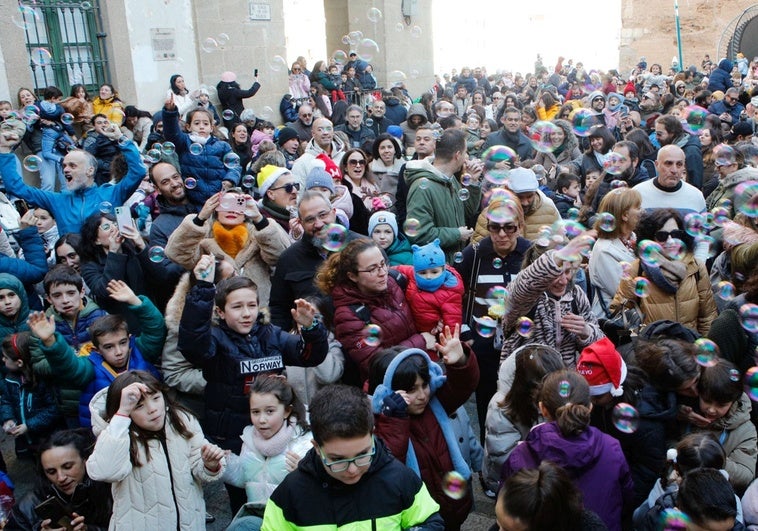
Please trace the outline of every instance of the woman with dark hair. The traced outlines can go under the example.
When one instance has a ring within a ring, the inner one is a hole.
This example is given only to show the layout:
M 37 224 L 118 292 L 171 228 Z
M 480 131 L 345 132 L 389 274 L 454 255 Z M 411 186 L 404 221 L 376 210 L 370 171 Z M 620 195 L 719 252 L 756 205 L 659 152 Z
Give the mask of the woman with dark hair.
M 588 137 L 589 146 L 585 151 L 580 164 L 579 170 L 583 179 L 588 173 L 595 172 L 604 173 L 604 165 L 616 140 L 613 135 L 607 127 L 603 125 L 595 125 L 590 130 Z
M 124 125 L 133 134 L 133 140 L 138 146 L 140 151 L 144 152 L 147 146 L 147 143 L 153 124 L 152 114 L 147 111 L 141 110 L 131 105 L 125 107 L 126 120 Z
M 643 214 L 638 224 L 636 232 L 639 242 L 649 240 L 642 249 L 638 244 L 638 257 L 631 265 L 629 274 L 622 278 L 617 291 L 610 306 L 611 313 L 622 307 L 638 306 L 643 316 L 643 326 L 662 319 L 672 319 L 703 335 L 707 334 L 713 321 L 718 316 L 706 266 L 694 257 L 694 240 L 684 229 L 684 223 L 680 213 L 673 209 L 657 209 Z
M 546 422 L 535 426 L 529 433 L 525 441 L 514 449 L 503 466 L 502 477 L 505 481 L 520 470 L 537 468 L 544 461 L 550 461 L 566 470 L 584 497 L 586 507 L 596 512 L 611 531 L 621 531 L 622 515 L 632 510 L 633 484 L 629 468 L 617 440 L 590 425 L 592 405 L 589 386 L 582 376 L 570 370 L 553 371 L 544 378 L 539 395 L 539 409 Z
M 639 155 L 640 165 L 646 169 L 650 178 L 657 176 L 657 170 L 654 163 L 657 157 L 657 150 L 653 145 L 645 131 L 639 128 L 635 128 L 625 134 L 625 140 L 627 140 L 635 143 L 639 150 Z
M 359 373 L 357 380 L 361 384 L 368 378 L 370 362 L 375 355 L 384 348 L 395 346 L 413 347 L 423 349 L 433 349 L 437 339 L 430 333 L 418 333 L 403 290 L 394 278 L 390 276 L 383 252 L 372 239 L 359 239 L 351 242 L 339 253 L 333 253 L 321 267 L 316 275 L 316 284 L 323 294 L 331 294 L 334 306 L 335 337 L 343 346 L 346 357 L 346 373 L 352 360 L 353 373 L 357 369 Z M 378 334 L 367 336 L 367 331 L 379 330 Z
M 528 105 L 522 108 L 521 115 L 521 130 L 525 135 L 529 136 L 529 129 L 538 119 L 536 111 L 533 107 Z
M 544 91 L 537 102 L 536 112 L 539 120 L 548 121 L 556 117 L 561 107 L 560 101 L 558 101 L 550 91 Z
M 93 116 L 97 114 L 102 114 L 107 117 L 109 121 L 122 127 L 125 118 L 124 109 L 124 104 L 120 99 L 118 93 L 111 84 L 105 83 L 100 86 L 97 96 L 92 100 L 93 112 Z
M 715 152 L 715 148 L 724 142 L 724 136 L 721 130 L 710 127 L 704 127 L 698 134 L 701 145 L 701 151 L 703 162 L 703 195 L 706 199 L 719 184 L 720 176 L 716 164 L 717 156 Z
M 321 83 L 313 82 L 310 89 L 310 104 L 313 106 L 314 110 L 318 110 L 323 118 L 331 119 L 333 109 L 329 93 Z M 314 113 L 314 121 L 317 117 Z
M 514 107 L 520 110 L 524 107 L 520 100 L 515 93 L 509 92 L 504 95 L 504 99 L 501 107 L 503 108 Z
M 512 355 L 516 358 L 514 378 L 511 386 L 501 379 L 501 388 L 492 396 L 487 409 L 484 443 L 484 457 L 482 465 L 482 480 L 486 488 L 488 497 L 494 497 L 497 490 L 503 464 L 519 442 L 524 440 L 532 427 L 538 423 L 540 415 L 537 400 L 544 377 L 550 373 L 564 368 L 560 354 L 551 348 L 536 344 L 528 344 L 519 348 Z
M 24 495 L 16 504 L 10 514 L 5 529 L 27 531 L 65 527 L 78 530 L 107 530 L 111 516 L 112 501 L 110 484 L 103 482 L 91 480 L 86 472 L 86 463 L 91 454 L 95 444 L 95 438 L 90 429 L 80 429 L 60 431 L 53 434 L 39 447 L 39 463 L 34 490 Z M 65 525 L 60 522 L 53 522 L 38 515 L 34 509 L 46 499 L 55 499 L 67 509 L 72 516 L 66 520 Z
M 539 164 L 544 167 L 548 176 L 548 184 L 552 189 L 555 185 L 555 180 L 560 174 L 568 171 L 573 172 L 578 164 L 582 156 L 576 136 L 573 132 L 571 124 L 565 120 L 557 119 L 552 122 L 558 127 L 550 136 L 551 146 L 551 150 L 546 152 L 538 151 L 533 159 L 535 164 Z
M 80 257 L 78 251 L 81 245 L 81 237 L 80 233 L 67 233 L 59 238 L 54 245 L 54 251 L 55 259 L 57 264 L 65 264 L 73 268 L 78 272 L 80 271 Z
M 400 170 L 405 163 L 402 157 L 402 148 L 400 142 L 394 137 L 387 133 L 381 133 L 374 141 L 371 154 L 373 159 L 369 167 L 377 183 L 381 195 L 387 194 L 391 198 L 393 205 L 397 194 L 397 189 Z
M 183 117 L 189 110 L 195 106 L 195 102 L 191 96 L 189 91 L 186 86 L 184 78 L 179 74 L 173 74 L 170 78 L 170 88 L 167 94 L 167 97 L 173 95 L 173 100 L 178 110 L 180 116 Z
M 242 170 L 245 174 L 249 165 L 253 158 L 251 145 L 249 139 L 249 134 L 246 125 L 243 123 L 235 123 L 229 130 L 229 136 L 228 140 L 233 152 L 237 154 L 240 158 L 240 166 Z
M 569 474 L 559 466 L 547 461 L 540 463 L 536 469 L 523 469 L 506 480 L 499 494 L 495 509 L 497 522 L 489 531 L 515 530 L 524 531 L 542 531 L 548 529 L 552 531 L 607 531 L 607 527 L 596 513 L 583 507 L 582 494 L 572 482 Z
M 151 261 L 146 243 L 138 230 L 134 227 L 123 227 L 120 232 L 114 215 L 109 213 L 97 213 L 88 217 L 82 225 L 80 245 L 78 251 L 81 258 L 81 274 L 98 306 L 110 313 L 122 315 L 127 321 L 131 333 L 139 333 L 140 327 L 137 319 L 125 303 L 119 302 L 110 297 L 107 287 L 110 280 L 120 280 L 126 282 L 136 295 L 151 296 L 154 292 L 155 282 L 164 276 L 159 265 Z
M 82 84 L 75 84 L 71 87 L 70 96 L 60 103 L 66 111 L 74 116 L 74 124 L 77 137 L 81 138 L 83 133 L 85 133 L 92 129 L 91 120 L 94 115 L 92 101 L 84 85 Z
M 319 84 L 327 93 L 337 89 L 336 85 L 329 78 L 327 69 L 327 63 L 322 60 L 316 62 L 310 75 L 311 88 L 314 83 Z

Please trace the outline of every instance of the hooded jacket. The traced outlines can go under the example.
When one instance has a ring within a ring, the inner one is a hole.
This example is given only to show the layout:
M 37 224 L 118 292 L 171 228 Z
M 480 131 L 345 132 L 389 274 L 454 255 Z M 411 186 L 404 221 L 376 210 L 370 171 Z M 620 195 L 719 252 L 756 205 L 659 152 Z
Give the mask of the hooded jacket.
M 231 110 L 235 113 L 235 122 L 239 117 L 244 109 L 243 99 L 253 97 L 258 91 L 261 85 L 256 81 L 248 90 L 241 89 L 239 84 L 235 81 L 229 82 L 220 81 L 216 87 L 219 100 L 223 108 Z
M 137 443 L 139 460 L 143 466 L 134 466 L 130 459 L 130 439 L 129 430 L 131 419 L 114 415 L 109 424 L 105 419 L 105 396 L 108 389 L 103 389 L 92 399 L 91 410 L 94 431 L 98 436 L 93 453 L 87 460 L 87 472 L 93 480 L 112 483 L 113 513 L 109 528 L 113 531 L 120 529 L 144 530 L 151 529 L 174 529 L 178 531 L 205 530 L 205 506 L 202 484 L 218 480 L 223 473 L 226 459 L 221 459 L 220 468 L 214 473 L 205 468 L 201 455 L 201 448 L 208 443 L 196 419 L 188 415 L 183 419 L 188 430 L 193 435 L 187 440 L 173 427 L 167 415 L 165 429 L 165 441 L 155 437 L 147 442 L 150 452 L 149 460 L 141 443 Z
M 443 531 L 445 525 L 439 513 L 439 506 L 432 498 L 422 480 L 409 469 L 392 456 L 381 440 L 375 436 L 375 454 L 368 469 L 355 485 L 347 485 L 327 474 L 317 449 L 312 448 L 299 463 L 295 471 L 287 475 L 268 501 L 261 531 L 277 531 L 285 529 L 294 529 L 327 531 L 369 529 L 410 529 L 415 526 L 428 531 Z
M 441 246 L 445 252 L 447 262 L 452 263 L 453 255 L 464 248 L 458 228 L 466 225 L 466 219 L 474 215 L 478 210 L 481 188 L 471 186 L 466 188 L 469 192 L 469 196 L 465 202 L 459 199 L 459 192 L 463 188 L 457 178 L 445 175 L 428 161 L 424 160 L 409 161 L 406 165 L 404 177 L 408 187 L 406 219 L 416 219 L 419 223 L 419 230 L 417 234 L 409 237 L 409 241 L 418 245 L 424 245 L 439 237 Z
M 419 332 L 430 332 L 437 327 L 440 320 L 452 330 L 456 324 L 463 325 L 462 318 L 462 308 L 464 289 L 463 281 L 458 271 L 447 265 L 442 274 L 446 272 L 458 282 L 455 286 L 449 287 L 447 283 L 433 292 L 425 291 L 419 288 L 416 281 L 414 266 L 410 265 L 402 265 L 394 268 L 408 278 L 408 284 L 405 290 L 406 299 L 411 307 L 416 328 Z
M 76 318 L 73 322 L 69 321 L 63 317 L 51 306 L 46 312 L 47 317 L 54 316 L 55 322 L 56 332 L 60 333 L 64 340 L 77 352 L 86 344 L 91 344 L 91 337 L 89 331 L 90 326 L 98 319 L 103 316 L 107 315 L 107 312 L 99 307 L 93 300 L 85 297 L 83 300 L 83 306 L 79 311 Z
M 415 142 L 415 138 L 416 130 L 421 126 L 412 126 L 410 123 L 410 119 L 415 116 L 422 118 L 421 125 L 427 124 L 429 120 L 423 104 L 419 103 L 413 103 L 410 108 L 407 115 L 407 119 L 400 124 L 404 137 L 404 145 L 406 149 L 414 146 Z
M 401 103 L 400 99 L 394 96 L 391 96 L 384 99 L 386 107 L 385 119 L 387 119 L 392 125 L 399 125 L 406 120 L 408 113 Z M 362 85 L 367 88 L 365 83 L 361 80 Z
M 719 91 L 725 92 L 733 86 L 731 75 L 733 67 L 733 62 L 725 58 L 719 62 L 718 67 L 711 72 L 707 89 L 712 92 Z
M 706 199 L 706 206 L 708 210 L 712 210 L 726 199 L 734 200 L 735 188 L 740 184 L 747 181 L 754 181 L 758 180 L 758 170 L 751 167 L 745 167 L 734 172 L 728 175 L 719 182 L 716 188 Z M 732 210 L 730 217 L 734 216 L 734 206 Z
M 27 294 L 22 283 L 13 275 L 6 273 L 0 273 L 0 289 L 5 289 L 10 290 L 17 294 L 20 301 L 20 305 L 18 313 L 13 317 L 8 317 L 0 313 L 0 341 L 4 340 L 8 335 L 23 331 L 28 331 L 27 319 L 29 315 L 30 311 Z M 34 227 L 29 228 L 34 230 Z
M 623 512 L 632 508 L 633 486 L 631 474 L 618 440 L 591 426 L 578 435 L 571 437 L 564 437 L 555 421 L 534 426 L 524 442 L 513 450 L 504 465 L 502 477 L 506 479 L 520 470 L 537 468 L 542 461 L 550 461 L 564 469 L 583 495 L 584 506 L 599 515 L 611 531 L 620 531 Z

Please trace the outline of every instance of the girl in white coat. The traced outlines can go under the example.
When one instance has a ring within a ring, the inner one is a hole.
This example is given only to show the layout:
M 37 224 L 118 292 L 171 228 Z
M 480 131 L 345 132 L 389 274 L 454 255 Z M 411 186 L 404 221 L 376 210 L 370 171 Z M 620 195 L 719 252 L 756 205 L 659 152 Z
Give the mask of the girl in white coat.
M 250 413 L 252 425 L 245 427 L 242 435 L 243 445 L 239 456 L 232 453 L 228 457 L 228 466 L 222 479 L 227 483 L 246 490 L 247 502 L 238 513 L 226 531 L 256 531 L 261 528 L 264 509 L 269 497 L 286 475 L 295 469 L 300 460 L 311 447 L 312 438 L 306 418 L 305 408 L 292 387 L 282 375 L 264 375 L 256 378 L 250 386 Z
M 166 393 L 167 388 L 150 374 L 143 371 L 129 371 L 116 378 L 109 387 L 96 394 L 91 403 L 93 428 L 96 433 L 100 432 L 94 450 L 87 463 L 87 471 L 91 479 L 112 483 L 113 513 L 109 529 L 148 530 L 162 529 L 205 530 L 205 506 L 201 481 L 214 481 L 221 477 L 225 463 L 223 450 L 205 440 L 198 421 L 189 413 L 170 399 Z M 105 409 L 99 407 L 105 393 Z

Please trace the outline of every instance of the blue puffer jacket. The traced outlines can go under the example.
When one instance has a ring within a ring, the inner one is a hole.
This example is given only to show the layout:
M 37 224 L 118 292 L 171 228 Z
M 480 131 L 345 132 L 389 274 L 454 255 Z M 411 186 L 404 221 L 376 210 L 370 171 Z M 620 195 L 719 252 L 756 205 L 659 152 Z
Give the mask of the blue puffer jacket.
M 132 141 L 120 148 L 128 167 L 127 175 L 116 185 L 110 185 L 92 186 L 72 192 L 48 192 L 25 184 L 17 169 L 17 159 L 14 153 L 0 154 L 0 174 L 9 193 L 28 202 L 48 210 L 54 217 L 60 234 L 80 232 L 82 223 L 87 217 L 100 211 L 102 202 L 108 202 L 114 206 L 121 206 L 132 195 L 147 172 L 137 147 Z
M 709 77 L 709 83 L 707 89 L 712 92 L 716 91 L 720 91 L 724 92 L 733 86 L 731 75 L 733 64 L 729 59 L 722 59 L 719 63 L 718 68 L 712 71 Z
M 0 272 L 11 274 L 24 284 L 33 284 L 41 281 L 44 277 L 48 269 L 44 244 L 42 239 L 37 231 L 36 227 L 32 226 L 18 231 L 14 235 L 23 252 L 24 258 L 23 260 L 6 256 L 4 255 L 0 256 Z
M 203 375 L 207 382 L 205 390 L 205 417 L 203 421 L 203 433 L 222 447 L 239 454 L 242 442 L 240 438 L 242 431 L 250 422 L 247 392 L 250 385 L 258 374 L 282 374 L 285 365 L 310 367 L 319 365 L 325 358 L 328 351 L 328 338 L 327 331 L 322 324 L 300 335 L 287 333 L 277 326 L 263 322 L 261 315 L 249 334 L 244 336 L 233 331 L 222 321 L 219 326 L 212 326 L 211 321 L 214 305 L 215 287 L 208 282 L 200 281 L 189 292 L 179 326 L 178 348 L 187 360 L 203 369 Z
M 100 317 L 107 315 L 107 312 L 99 307 L 92 299 L 84 298 L 84 307 L 80 310 L 77 318 L 73 325 L 51 307 L 46 312 L 47 316 L 53 315 L 55 319 L 56 331 L 60 333 L 68 344 L 73 347 L 77 353 L 84 344 L 91 343 L 91 337 L 89 331 L 89 327 Z
M 101 354 L 93 350 L 87 358 L 92 364 L 94 368 L 94 377 L 82 392 L 79 405 L 79 419 L 81 427 L 91 427 L 91 414 L 89 408 L 89 404 L 95 394 L 99 391 L 109 386 L 119 374 L 104 360 Z M 134 336 L 130 336 L 130 354 L 128 366 L 126 370 L 140 370 L 147 371 L 160 380 L 162 379 L 159 371 L 149 362 L 144 357 L 138 347 Z
M 182 174 L 185 179 L 191 176 L 197 180 L 197 187 L 187 190 L 187 195 L 191 203 L 201 207 L 207 199 L 221 190 L 222 181 L 230 181 L 235 187 L 239 184 L 241 172 L 240 166 L 230 169 L 225 166 L 223 160 L 224 156 L 232 151 L 231 145 L 211 135 L 203 148 L 203 152 L 199 155 L 192 155 L 189 150 L 193 142 L 187 133 L 180 131 L 177 110 L 168 110 L 163 108 L 164 134 L 165 139 L 175 144 L 181 167 Z

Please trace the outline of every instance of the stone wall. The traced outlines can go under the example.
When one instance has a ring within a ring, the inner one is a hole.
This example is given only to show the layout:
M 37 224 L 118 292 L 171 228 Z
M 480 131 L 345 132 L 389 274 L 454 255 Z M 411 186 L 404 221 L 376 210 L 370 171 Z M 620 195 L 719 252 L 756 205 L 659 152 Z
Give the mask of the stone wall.
M 670 0 L 622 0 L 622 26 L 619 51 L 619 64 L 625 72 L 634 66 L 642 55 L 647 58 L 648 65 L 659 62 L 667 71 L 673 57 L 678 57 L 675 21 L 674 1 Z M 711 61 L 718 62 L 718 46 L 724 30 L 734 18 L 739 16 L 745 9 L 756 4 L 756 0 L 679 0 L 679 10 L 684 67 L 695 63 L 699 68 L 704 54 L 710 54 Z

